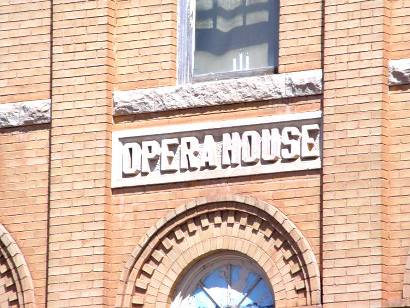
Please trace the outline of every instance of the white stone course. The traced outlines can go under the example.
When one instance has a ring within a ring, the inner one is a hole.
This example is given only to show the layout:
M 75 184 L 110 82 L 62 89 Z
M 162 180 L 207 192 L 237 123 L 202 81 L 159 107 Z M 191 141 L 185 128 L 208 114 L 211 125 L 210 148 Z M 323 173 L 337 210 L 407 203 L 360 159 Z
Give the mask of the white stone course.
M 12 103 L 0 104 L 0 128 L 13 127 L 24 126 L 28 125 L 50 123 L 51 116 L 50 115 L 50 110 L 51 102 L 48 98 L 47 100 L 26 101 L 24 102 Z
M 399 60 L 391 60 L 389 64 L 389 84 L 391 85 L 395 85 L 410 84 L 410 59 L 403 59 Z
M 114 92 L 114 115 L 124 115 L 145 113 L 192 108 L 214 106 L 227 104 L 270 100 L 275 99 L 322 94 L 322 70 L 312 70 L 292 73 L 257 76 L 234 79 L 188 84 L 172 87 L 167 87 Z

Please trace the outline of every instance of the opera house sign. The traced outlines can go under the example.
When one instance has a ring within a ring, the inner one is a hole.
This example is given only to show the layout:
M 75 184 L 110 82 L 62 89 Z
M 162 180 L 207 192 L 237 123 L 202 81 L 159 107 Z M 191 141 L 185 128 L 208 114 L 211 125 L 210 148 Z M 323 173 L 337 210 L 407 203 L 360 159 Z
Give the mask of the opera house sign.
M 112 183 L 113 188 L 188 181 L 293 171 L 302 170 L 316 169 L 321 167 L 321 153 L 320 146 L 321 142 L 320 125 L 321 111 L 222 121 L 136 129 L 113 132 Z

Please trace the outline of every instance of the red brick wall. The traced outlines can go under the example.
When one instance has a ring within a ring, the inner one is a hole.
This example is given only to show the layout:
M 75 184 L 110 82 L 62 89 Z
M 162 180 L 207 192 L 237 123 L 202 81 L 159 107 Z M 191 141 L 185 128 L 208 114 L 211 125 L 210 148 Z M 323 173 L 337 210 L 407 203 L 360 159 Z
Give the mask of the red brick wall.
M 391 2 L 391 9 L 392 7 L 391 16 L 391 35 L 390 39 L 391 45 L 391 59 L 399 59 L 410 58 L 410 44 L 407 43 L 410 41 L 410 32 L 408 31 L 410 26 L 410 2 L 403 0 L 396 0 Z
M 51 146 L 50 221 L 50 255 L 48 307 L 70 307 L 103 306 L 105 301 L 104 297 L 106 273 L 105 250 L 109 235 L 105 229 L 110 203 L 109 197 L 110 151 L 110 132 L 112 95 L 113 65 L 113 30 L 115 11 L 112 1 L 78 1 L 65 0 L 56 2 L 54 7 L 53 40 L 53 78 Z
M 404 274 L 410 243 L 409 197 L 410 183 L 409 86 L 387 87 L 387 66 L 390 59 L 410 58 L 409 32 L 410 4 L 405 0 L 320 1 L 316 0 L 299 0 L 281 1 L 280 14 L 279 73 L 324 68 L 324 95 L 316 97 L 289 99 L 129 116 L 112 117 L 112 91 L 172 85 L 176 83 L 177 4 L 175 0 L 142 1 L 138 0 L 80 1 L 59 0 L 53 3 L 53 74 L 51 144 L 48 125 L 0 129 L 0 223 L 4 224 L 22 250 L 32 274 L 38 307 L 45 307 L 48 187 L 50 183 L 49 307 L 114 306 L 120 274 L 134 247 L 149 228 L 171 210 L 196 197 L 226 193 L 252 196 L 277 206 L 294 222 L 311 244 L 320 263 L 320 228 L 321 192 L 323 192 L 323 295 L 325 307 L 371 307 L 401 304 Z M 124 129 L 242 118 L 320 110 L 323 102 L 324 126 L 323 188 L 319 170 L 121 189 L 110 190 L 111 131 Z M 50 98 L 50 1 L 23 0 L 0 6 L 0 103 Z M 322 39 L 322 3 L 324 3 L 324 35 Z M 51 183 L 48 172 L 49 158 L 51 166 Z
M 0 197 L 0 223 L 4 225 L 10 233 L 23 253 L 32 276 L 34 284 L 37 307 L 44 307 L 46 288 L 46 260 L 47 238 L 47 219 L 48 185 L 49 131 L 47 126 L 22 127 L 14 129 L 2 129 L 0 136 Z
M 323 194 L 324 233 L 323 260 L 323 287 L 325 307 L 357 307 L 380 306 L 386 289 L 383 277 L 385 245 L 383 241 L 385 230 L 385 206 L 383 199 L 385 190 L 384 159 L 385 140 L 382 129 L 384 122 L 388 91 L 386 73 L 388 51 L 386 42 L 389 11 L 385 6 L 387 1 L 346 1 L 341 4 L 334 1 L 328 1 L 325 8 L 324 57 L 324 144 L 323 171 L 324 175 Z
M 176 44 L 177 22 L 176 18 L 177 6 L 175 0 L 151 1 L 127 0 L 121 0 L 117 2 L 117 19 L 116 36 L 117 48 L 116 48 L 118 83 L 115 87 L 121 90 L 139 88 L 144 88 L 174 85 L 176 80 Z
M 279 72 L 290 72 L 321 68 L 321 45 L 322 11 L 322 0 L 291 0 L 289 1 L 280 1 L 279 48 Z
M 23 0 L 21 1 L 6 1 L 0 5 L 0 78 L 0 103 L 14 102 L 49 98 L 50 48 L 50 0 Z
M 406 262 L 408 263 L 410 242 L 410 208 L 409 203 L 410 199 L 409 195 L 410 187 L 410 140 L 409 125 L 410 107 L 409 103 L 410 97 L 409 86 L 391 87 L 390 96 L 389 121 L 389 135 L 390 139 L 389 150 L 389 162 L 388 167 L 390 178 L 389 200 L 388 200 L 390 224 L 390 228 L 388 245 L 389 249 L 388 269 L 386 275 L 389 282 L 389 289 L 388 299 L 396 303 L 402 298 L 403 285 Z

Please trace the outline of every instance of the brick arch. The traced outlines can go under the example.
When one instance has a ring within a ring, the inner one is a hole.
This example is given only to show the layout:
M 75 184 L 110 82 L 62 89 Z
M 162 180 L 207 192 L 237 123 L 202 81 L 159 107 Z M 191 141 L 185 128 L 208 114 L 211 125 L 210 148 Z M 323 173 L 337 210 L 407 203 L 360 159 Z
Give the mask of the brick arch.
M 4 226 L 0 223 L 0 306 L 15 307 L 22 307 L 27 308 L 35 306 L 34 297 L 34 289 L 31 276 L 26 262 L 23 255 L 18 246 L 10 234 Z
M 403 299 L 408 301 L 409 306 L 410 304 L 410 248 L 409 250 L 405 267 L 404 277 L 403 284 Z
M 308 242 L 297 228 L 285 215 L 272 205 L 250 197 L 236 196 L 212 197 L 196 199 L 177 209 L 158 221 L 147 233 L 134 250 L 126 265 L 121 277 L 121 285 L 117 299 L 116 307 L 163 307 L 171 302 L 174 289 L 178 281 L 195 262 L 217 251 L 232 251 L 249 256 L 264 269 L 274 290 L 276 307 L 303 306 L 315 305 L 320 303 L 319 269 L 313 252 Z

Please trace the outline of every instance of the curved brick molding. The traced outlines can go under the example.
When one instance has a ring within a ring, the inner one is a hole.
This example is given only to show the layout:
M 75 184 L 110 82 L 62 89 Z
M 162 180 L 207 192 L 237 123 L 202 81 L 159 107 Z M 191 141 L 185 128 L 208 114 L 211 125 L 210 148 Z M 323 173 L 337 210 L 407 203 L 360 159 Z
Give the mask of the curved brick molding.
M 389 84 L 391 85 L 395 85 L 410 84 L 410 59 L 403 59 L 399 60 L 391 60 L 389 64 Z
M 50 123 L 51 116 L 50 115 L 50 110 L 51 100 L 37 100 L 35 101 L 30 101 L 14 103 L 0 104 L 0 128 L 11 127 L 15 127 L 28 125 Z
M 185 272 L 196 262 L 212 253 L 220 251 L 229 251 L 250 257 L 265 271 L 275 293 L 275 307 L 304 307 L 320 304 L 320 295 L 319 270 L 314 254 L 307 241 L 296 227 L 286 216 L 273 206 L 249 197 L 237 196 L 227 196 L 222 198 L 213 197 L 197 199 L 170 213 L 167 217 L 160 220 L 147 233 L 134 250 L 126 265 L 121 277 L 121 286 L 117 298 L 116 307 L 163 307 L 170 303 L 174 295 L 174 289 Z
M 250 77 L 235 79 L 189 84 L 180 86 L 126 91 L 118 91 L 114 92 L 114 115 L 124 115 L 163 111 L 181 109 L 212 106 L 236 103 L 267 100 L 312 95 L 322 94 L 322 70 L 311 70 L 292 73 Z
M 4 226 L 0 224 L 0 307 L 19 307 L 23 308 L 35 307 L 34 300 L 34 290 L 31 276 L 23 255 L 14 240 Z

